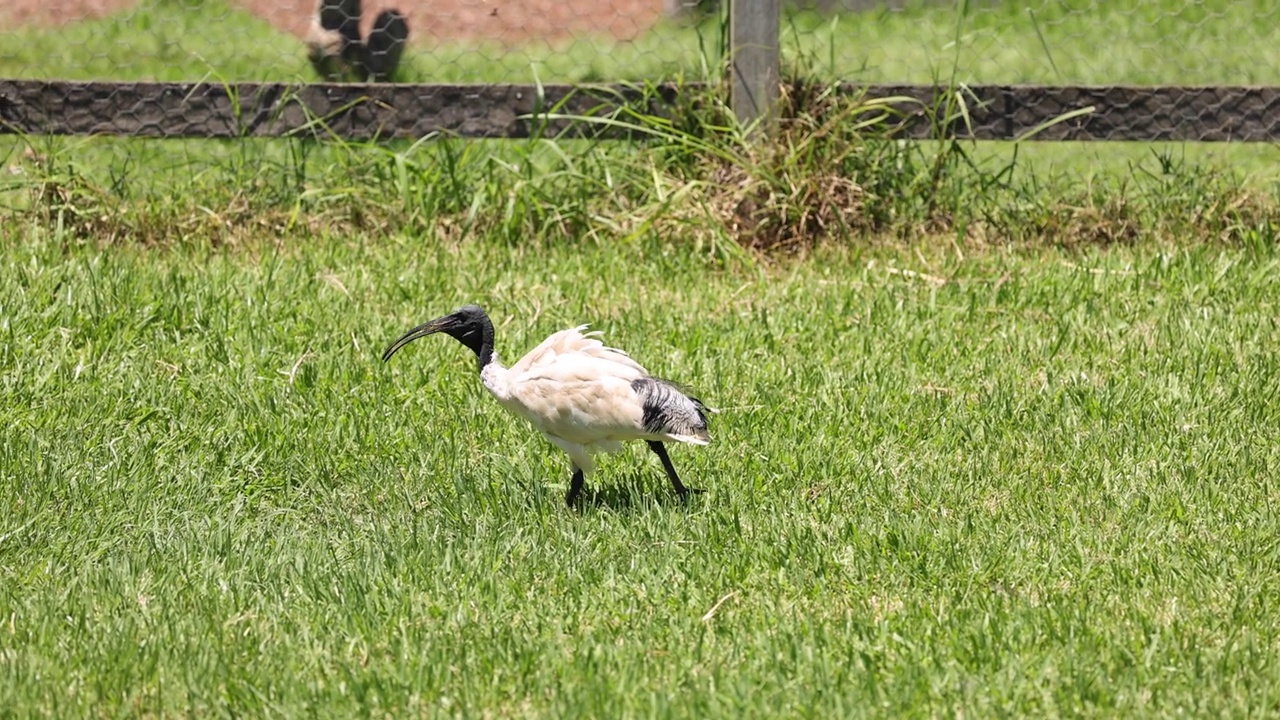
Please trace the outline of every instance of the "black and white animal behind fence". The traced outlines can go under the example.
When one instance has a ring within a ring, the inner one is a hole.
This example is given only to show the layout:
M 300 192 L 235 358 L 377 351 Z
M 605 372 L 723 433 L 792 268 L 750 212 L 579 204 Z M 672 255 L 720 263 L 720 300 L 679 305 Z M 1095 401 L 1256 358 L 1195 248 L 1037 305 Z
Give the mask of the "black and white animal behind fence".
M 362 15 L 361 0 L 320 0 L 306 39 L 309 60 L 321 79 L 330 81 L 385 82 L 391 80 L 396 71 L 408 40 L 409 30 L 405 16 L 396 9 L 385 10 L 376 17 L 368 37 L 362 40 L 359 27 Z

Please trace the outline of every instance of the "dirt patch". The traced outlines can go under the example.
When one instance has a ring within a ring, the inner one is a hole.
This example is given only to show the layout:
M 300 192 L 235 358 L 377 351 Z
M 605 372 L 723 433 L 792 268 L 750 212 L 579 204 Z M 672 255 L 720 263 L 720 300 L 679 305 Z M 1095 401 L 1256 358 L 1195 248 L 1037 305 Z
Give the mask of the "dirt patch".
M 533 39 L 558 40 L 585 34 L 608 35 L 622 40 L 634 38 L 659 20 L 664 12 L 665 0 L 365 0 L 363 13 L 366 26 L 383 9 L 396 8 L 406 15 L 409 22 L 411 44 L 428 44 L 445 40 L 489 40 L 510 44 Z M 0 16 L 8 26 L 30 24 L 54 26 L 122 11 L 136 5 L 138 0 L 3 0 Z M 316 0 L 237 0 L 237 4 L 281 29 L 300 37 L 305 35 Z
M 631 39 L 651 26 L 663 15 L 663 0 L 365 0 L 363 13 L 366 26 L 383 9 L 396 8 L 408 17 L 411 41 L 417 43 L 445 40 L 493 40 L 510 43 L 539 38 L 553 40 L 581 34 L 608 34 L 620 39 Z M 311 0 L 241 0 L 239 4 L 278 27 L 299 36 L 305 33 L 314 4 Z
M 99 17 L 126 9 L 136 4 L 136 0 L 6 0 L 0 8 L 0 17 L 9 28 L 15 25 L 31 25 L 54 26 L 79 20 Z

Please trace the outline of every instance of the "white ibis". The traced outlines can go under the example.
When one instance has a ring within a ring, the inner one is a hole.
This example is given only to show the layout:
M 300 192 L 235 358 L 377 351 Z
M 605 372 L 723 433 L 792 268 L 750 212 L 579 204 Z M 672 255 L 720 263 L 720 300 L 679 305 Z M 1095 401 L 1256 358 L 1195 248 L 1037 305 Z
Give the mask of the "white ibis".
M 709 442 L 707 414 L 715 412 L 668 381 L 653 376 L 621 350 L 609 348 L 596 338 L 600 332 L 582 333 L 586 325 L 554 333 L 508 369 L 502 366 L 494 350 L 494 325 L 481 307 L 469 304 L 452 313 L 413 328 L 390 345 L 382 355 L 384 361 L 413 340 L 443 331 L 476 353 L 482 383 L 504 408 L 529 422 L 570 457 L 573 471 L 566 501 L 571 507 L 583 489 L 585 474 L 594 471 L 593 453 L 619 451 L 624 441 L 643 440 L 660 459 L 676 493 L 682 498 L 702 491 L 684 486 L 678 476 L 663 442 L 678 442 L 705 445 Z

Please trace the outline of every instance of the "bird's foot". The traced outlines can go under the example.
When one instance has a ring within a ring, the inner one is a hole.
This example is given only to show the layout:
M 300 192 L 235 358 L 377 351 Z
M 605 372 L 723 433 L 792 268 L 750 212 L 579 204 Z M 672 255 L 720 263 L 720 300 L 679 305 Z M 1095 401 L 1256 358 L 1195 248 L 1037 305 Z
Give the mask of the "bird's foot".
M 692 495 L 699 495 L 704 493 L 704 490 L 700 488 L 688 487 L 684 487 L 677 490 L 677 494 L 681 500 L 687 500 Z

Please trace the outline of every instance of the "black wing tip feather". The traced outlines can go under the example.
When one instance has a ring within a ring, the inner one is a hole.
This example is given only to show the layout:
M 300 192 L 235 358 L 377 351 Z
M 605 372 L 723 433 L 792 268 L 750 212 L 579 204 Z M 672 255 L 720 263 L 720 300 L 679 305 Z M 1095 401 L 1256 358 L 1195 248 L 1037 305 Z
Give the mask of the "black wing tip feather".
M 701 400 L 689 394 L 676 383 L 655 377 L 643 377 L 632 381 L 631 387 L 641 399 L 643 410 L 643 418 L 642 423 L 646 431 L 657 433 L 669 432 L 681 434 L 703 431 L 708 429 L 707 407 Z M 689 408 L 672 402 L 674 395 L 689 402 L 692 406 L 693 413 L 688 412 Z M 688 416 L 695 415 L 696 419 Z

